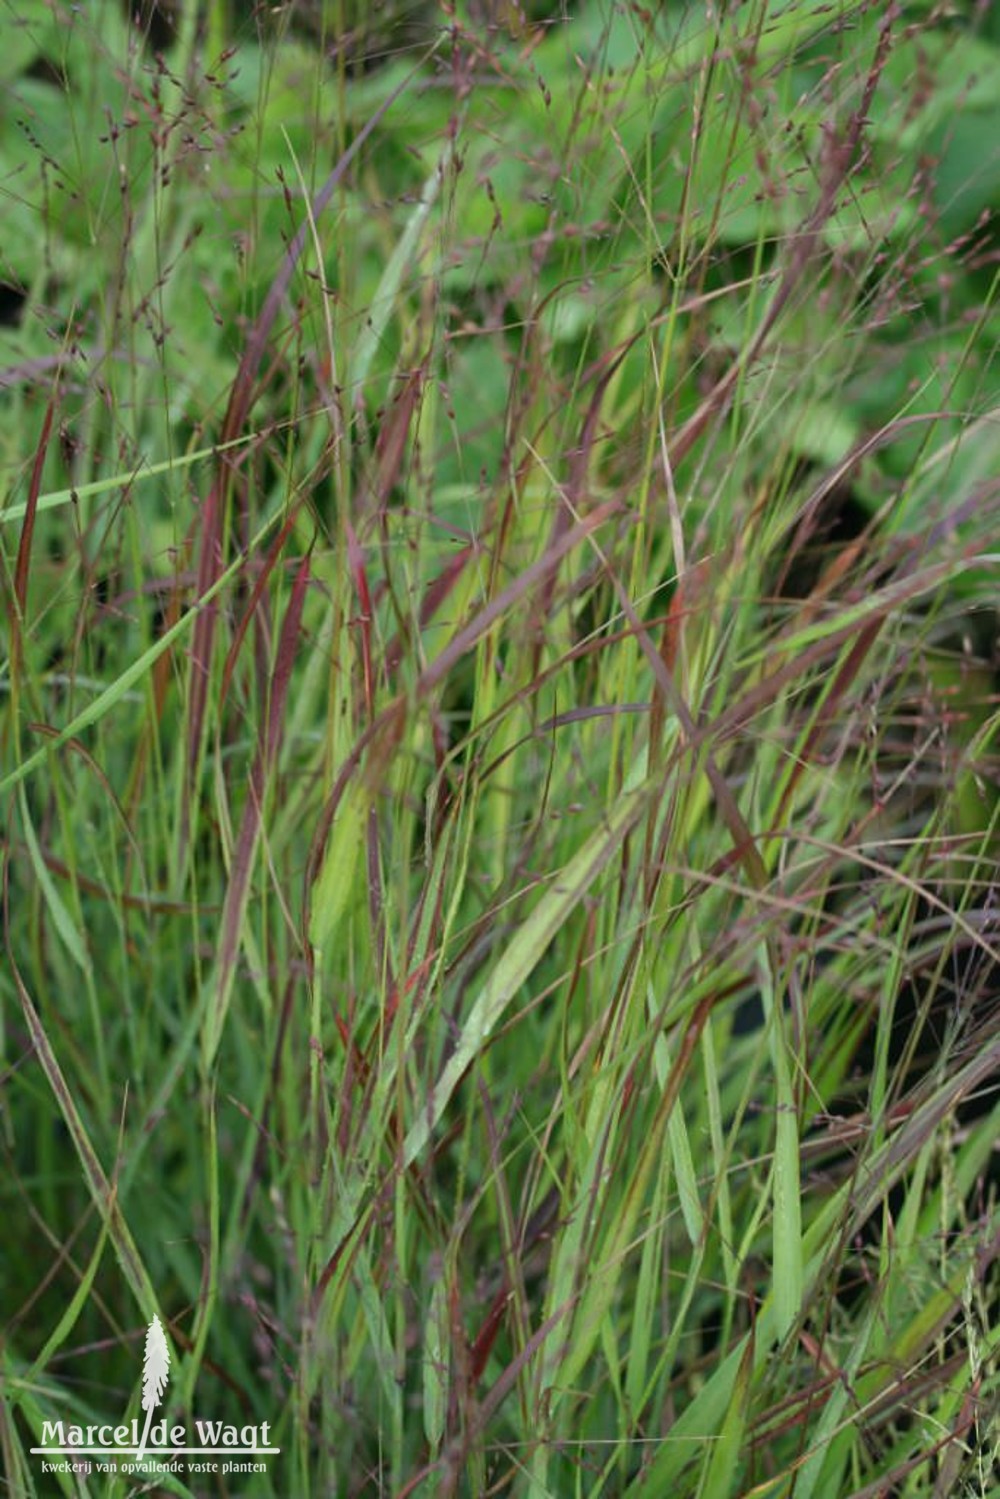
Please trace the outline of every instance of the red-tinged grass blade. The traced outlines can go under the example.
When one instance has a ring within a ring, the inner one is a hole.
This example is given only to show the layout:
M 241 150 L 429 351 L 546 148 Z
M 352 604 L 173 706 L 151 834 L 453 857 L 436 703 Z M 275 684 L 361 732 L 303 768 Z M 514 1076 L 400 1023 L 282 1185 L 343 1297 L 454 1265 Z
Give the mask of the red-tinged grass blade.
M 274 769 L 281 746 L 285 723 L 285 712 L 292 672 L 297 652 L 306 592 L 311 577 L 311 554 L 307 553 L 302 559 L 297 570 L 278 643 L 268 703 L 266 751 L 268 771 Z
M 548 550 L 558 545 L 570 522 L 586 505 L 589 468 L 603 402 L 609 385 L 636 340 L 634 335 L 622 347 L 603 357 L 598 366 L 596 385 L 585 416 L 578 441 L 570 455 L 569 472 L 562 503 L 556 508 L 549 541 Z M 556 578 L 550 573 L 541 592 L 539 602 L 539 615 L 543 620 L 551 610 Z M 534 654 L 533 675 L 537 670 L 540 644 Z
M 548 547 L 543 555 L 489 602 L 468 624 L 458 631 L 422 674 L 417 685 L 418 696 L 426 693 L 443 679 L 457 662 L 476 645 L 495 623 L 533 588 L 548 577 L 564 558 L 614 514 L 621 514 L 623 508 L 620 500 L 616 499 L 602 504 Z
M 940 1464 L 933 1499 L 945 1499 L 959 1491 L 961 1473 L 968 1451 L 966 1438 L 980 1415 L 981 1403 L 982 1375 L 978 1375 L 970 1382 L 950 1431 L 945 1455 Z
M 464 547 L 451 558 L 434 579 L 426 586 L 419 613 L 420 628 L 425 628 L 431 621 L 438 610 L 450 595 L 468 563 L 478 550 L 473 544 Z M 402 635 L 395 635 L 386 648 L 384 658 L 386 676 L 391 677 L 398 668 L 404 654 L 404 641 Z
M 979 1050 L 945 1083 L 915 1107 L 892 1137 L 866 1162 L 854 1186 L 849 1236 L 858 1233 L 890 1189 L 911 1166 L 918 1153 L 963 1100 L 971 1096 L 1000 1070 L 1000 1036 L 981 1037 Z M 987 946 L 993 962 L 1000 965 L 1000 955 Z
M 343 522 L 347 541 L 348 562 L 361 611 L 357 620 L 361 644 L 365 706 L 369 722 L 374 718 L 374 689 L 371 642 L 373 615 L 372 603 L 365 564 L 364 553 L 350 519 L 345 515 Z
M 462 1435 L 451 1443 L 438 1461 L 421 1469 L 400 1493 L 400 1499 L 416 1493 L 429 1478 L 435 1475 L 454 1478 L 461 1470 L 474 1446 L 480 1441 L 488 1425 L 530 1365 L 531 1361 L 564 1319 L 571 1308 L 568 1302 L 554 1311 L 539 1327 L 495 1382 L 481 1403 L 469 1412 Z M 435 1492 L 452 1492 L 453 1484 L 446 1489 L 437 1488 Z
M 698 729 L 692 743 L 696 747 L 709 740 L 721 741 L 738 733 L 762 709 L 772 703 L 786 688 L 803 679 L 807 672 L 824 663 L 855 635 L 883 620 L 889 611 L 925 594 L 956 574 L 956 564 L 943 562 L 881 590 L 863 603 L 849 605 L 839 612 L 836 623 L 812 626 L 800 630 L 793 625 L 761 655 L 761 659 L 790 656 L 782 665 L 765 674 L 708 724 Z M 657 680 L 662 682 L 662 672 L 657 670 Z M 749 663 L 757 658 L 747 657 Z
M 571 912 L 583 898 L 643 812 L 652 790 L 647 784 L 623 795 L 608 817 L 561 872 L 510 941 L 504 955 L 479 993 L 454 1049 L 428 1099 L 400 1146 L 398 1169 L 406 1170 L 416 1162 L 437 1128 L 462 1077 L 484 1049 L 507 1008 Z M 318 1281 L 315 1304 L 318 1311 L 324 1291 L 336 1272 L 347 1243 L 371 1211 L 371 1203 L 361 1199 L 360 1184 L 355 1181 L 351 1207 L 342 1213 L 340 1230 L 335 1232 L 327 1261 Z M 344 870 L 328 860 L 323 869 L 331 887 L 326 893 L 319 881 L 316 893 L 325 893 L 337 910 L 333 917 L 318 898 L 314 902 L 312 940 L 319 947 L 328 937 L 327 925 L 338 918 L 344 898 L 339 882 Z M 352 824 L 342 844 L 334 838 L 330 844 L 343 853 L 360 839 L 363 824 Z M 322 912 L 323 930 L 315 929 Z
M 776 827 L 782 825 L 796 788 L 810 763 L 822 738 L 825 724 L 856 678 L 880 634 L 885 617 L 880 615 L 862 627 L 846 658 L 838 670 L 828 693 L 824 697 L 814 723 L 801 747 L 791 759 L 790 770 L 777 807 L 771 820 Z
M 375 474 L 373 484 L 374 495 L 378 509 L 382 511 L 400 478 L 410 429 L 414 415 L 418 408 L 428 374 L 428 360 L 426 360 L 405 375 L 402 390 L 398 393 L 382 423 L 375 444 Z
M 220 439 L 223 446 L 235 440 L 242 432 L 252 405 L 261 361 L 297 265 L 310 238 L 313 225 L 326 208 L 353 161 L 388 110 L 407 89 L 419 70 L 419 64 L 382 102 L 358 132 L 325 181 L 287 249 L 244 350 L 230 393 Z M 215 632 L 216 610 L 207 608 L 199 615 L 192 643 L 187 725 L 188 761 L 192 774 L 186 783 L 181 820 L 182 852 L 188 841 L 194 779 L 201 761 L 206 704 Z M 198 596 L 203 602 L 219 578 L 223 564 L 221 546 L 223 517 L 230 489 L 233 467 L 224 457 L 203 506 L 198 576 Z
M 503 1325 L 513 1293 L 506 1279 L 495 1295 L 487 1313 L 470 1348 L 470 1372 L 473 1380 L 478 1381 L 482 1376 L 500 1330 Z
M 741 813 L 727 781 L 720 770 L 710 749 L 706 746 L 704 752 L 704 770 L 738 855 L 754 888 L 761 890 L 767 885 L 767 872 L 755 840 Z M 682 726 L 686 742 L 692 746 L 699 736 L 692 713 L 661 654 L 656 648 L 647 629 L 639 618 L 625 590 L 613 569 L 607 571 L 623 611 L 652 670 L 658 689 Z
M 487 1130 L 490 1176 L 497 1205 L 497 1229 L 499 1241 L 500 1283 L 478 1332 L 470 1344 L 468 1359 L 470 1381 L 474 1387 L 482 1377 L 501 1327 L 506 1319 L 513 1325 L 515 1346 L 526 1341 L 528 1322 L 526 1310 L 528 1303 L 524 1282 L 523 1242 L 519 1242 L 518 1229 L 503 1158 L 501 1134 L 487 1087 L 481 1083 L 478 1090 Z
M 395 976 L 391 957 L 386 912 L 384 883 L 383 879 L 377 810 L 374 806 L 369 809 L 365 836 L 370 926 L 374 942 L 375 956 L 380 987 L 384 986 L 390 992 L 395 992 Z
M 269 549 L 263 565 L 257 573 L 245 607 L 236 626 L 223 669 L 219 695 L 220 703 L 226 701 L 239 654 L 257 608 L 262 598 L 288 538 L 294 527 L 299 507 L 295 506 L 289 514 Z
M 851 1491 L 849 1499 L 886 1499 L 886 1496 L 906 1492 L 902 1486 L 905 1479 L 920 1469 L 928 1469 L 940 1453 L 955 1441 L 955 1433 L 949 1432 L 930 1445 L 916 1456 L 900 1462 L 889 1468 L 877 1479 Z M 932 1499 L 952 1499 L 957 1491 L 953 1488 L 942 1495 L 936 1487 Z M 997 1492 L 993 1489 L 992 1496 Z
M 260 832 L 262 810 L 269 775 L 274 765 L 281 740 L 283 717 L 300 628 L 309 573 L 309 559 L 306 555 L 299 565 L 283 621 L 272 675 L 267 724 L 262 733 L 249 780 L 248 792 L 222 913 L 218 961 L 212 977 L 203 1033 L 203 1056 L 206 1067 L 211 1067 L 216 1055 L 229 1006 L 236 963 Z
M 406 978 L 402 985 L 393 985 L 386 1000 L 383 1015 L 383 1030 L 387 1034 L 393 1023 L 402 996 L 410 996 L 424 984 L 433 967 L 439 960 L 439 954 L 435 952 L 428 955 Z M 439 892 L 438 898 L 439 902 L 441 897 Z
M 190 807 L 193 782 L 200 764 L 202 740 L 217 609 L 214 603 L 207 602 L 222 571 L 221 518 L 224 500 L 230 481 L 228 464 L 223 475 L 213 481 L 201 511 L 201 544 L 197 581 L 197 597 L 203 604 L 197 615 L 191 643 L 188 708 L 188 763 L 190 774 L 185 783 L 181 815 L 181 866 L 184 860 L 190 829 Z
M 342 767 L 322 815 L 309 862 L 309 942 L 318 950 L 331 943 L 347 904 L 358 848 L 363 845 L 369 810 L 402 727 L 406 704 L 398 698 L 365 730 Z M 622 508 L 617 500 L 600 505 L 587 520 L 577 524 L 462 627 L 423 672 L 414 687 L 417 701 L 424 699 L 489 630 L 536 585 L 543 581 L 580 542 Z M 354 782 L 354 773 L 364 758 L 366 762 L 362 784 Z
M 464 1444 L 465 1452 L 471 1445 L 473 1440 L 481 1434 L 522 1377 L 534 1358 L 546 1344 L 553 1333 L 561 1326 L 572 1309 L 572 1302 L 566 1302 L 555 1309 L 540 1325 L 497 1379 L 479 1405 L 475 1430 L 469 1431 Z

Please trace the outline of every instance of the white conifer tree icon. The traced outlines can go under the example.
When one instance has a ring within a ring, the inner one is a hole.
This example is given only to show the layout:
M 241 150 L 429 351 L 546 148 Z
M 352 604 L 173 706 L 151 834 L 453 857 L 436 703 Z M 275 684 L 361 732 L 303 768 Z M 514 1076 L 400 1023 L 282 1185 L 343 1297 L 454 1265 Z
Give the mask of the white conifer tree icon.
M 160 1402 L 168 1378 L 169 1350 L 159 1318 L 154 1316 L 147 1330 L 145 1345 L 142 1405 L 146 1412 L 144 1428 L 137 1455 L 137 1462 L 142 1460 L 154 1410 Z

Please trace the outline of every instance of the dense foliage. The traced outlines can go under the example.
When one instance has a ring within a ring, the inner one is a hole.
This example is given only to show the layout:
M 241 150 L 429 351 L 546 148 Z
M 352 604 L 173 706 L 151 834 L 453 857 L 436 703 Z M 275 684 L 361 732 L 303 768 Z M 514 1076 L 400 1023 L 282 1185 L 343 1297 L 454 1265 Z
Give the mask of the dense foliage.
M 772 0 L 643 6 L 630 0 L 261 6 L 19 0 L 6 6 L 0 72 L 0 545 L 2 549 L 3 1187 L 7 1233 L 0 1439 L 11 1494 L 96 1492 L 31 1457 L 46 1422 L 142 1419 L 142 1339 L 159 1316 L 170 1348 L 165 1411 L 269 1424 L 281 1453 L 253 1480 L 161 1475 L 157 1493 L 278 1495 L 983 1496 L 998 1493 L 998 677 L 1000 9 L 968 3 Z

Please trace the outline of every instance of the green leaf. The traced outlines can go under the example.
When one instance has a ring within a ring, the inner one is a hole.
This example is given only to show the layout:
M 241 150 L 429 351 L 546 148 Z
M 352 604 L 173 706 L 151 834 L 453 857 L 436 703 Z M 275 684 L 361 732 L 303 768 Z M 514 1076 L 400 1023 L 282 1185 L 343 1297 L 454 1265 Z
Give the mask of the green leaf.
M 329 950 L 350 904 L 356 896 L 355 877 L 359 852 L 363 848 L 368 815 L 372 804 L 371 795 L 360 776 L 350 778 L 334 817 L 320 871 L 312 889 L 309 924 L 310 941 L 319 954 Z
M 422 1361 L 423 1373 L 423 1423 L 432 1458 L 438 1454 L 445 1430 L 449 1382 L 447 1296 L 444 1278 L 436 1282 L 432 1290 L 427 1316 L 424 1325 Z
M 746 1340 L 736 1373 L 730 1402 L 717 1438 L 710 1444 L 698 1493 L 700 1499 L 729 1499 L 737 1490 L 742 1471 L 740 1459 L 749 1411 L 754 1358 L 754 1344 L 752 1336 Z
M 3 37 L 3 46 L 0 50 L 0 84 L 8 84 L 32 64 L 39 55 L 47 50 L 53 37 L 57 32 L 57 23 L 53 7 L 47 0 L 4 0 L 0 15 Z

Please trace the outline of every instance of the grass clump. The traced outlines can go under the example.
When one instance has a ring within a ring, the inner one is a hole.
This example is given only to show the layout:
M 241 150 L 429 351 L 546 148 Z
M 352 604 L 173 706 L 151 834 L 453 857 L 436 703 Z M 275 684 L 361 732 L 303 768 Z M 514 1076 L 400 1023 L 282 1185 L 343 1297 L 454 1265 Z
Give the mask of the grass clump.
M 5 1286 L 3 1445 L 12 1493 L 91 1492 L 79 1477 L 41 1475 L 44 1423 L 140 1419 L 141 1340 L 157 1316 L 169 1342 L 168 1419 L 268 1423 L 281 1455 L 241 1482 L 184 1470 L 156 1481 L 176 1494 L 978 1495 L 997 1493 L 997 631 L 996 106 L 1000 37 L 992 13 L 972 5 L 775 4 L 390 7 L 383 16 L 335 3 L 258 12 L 184 4 L 145 13 L 43 0 L 12 10 L 0 116 L 6 325 L 0 330 L 5 658 L 3 740 L 5 1209 L 16 1227 Z

